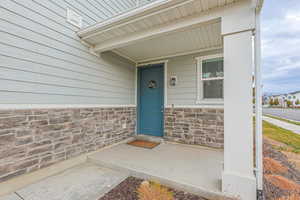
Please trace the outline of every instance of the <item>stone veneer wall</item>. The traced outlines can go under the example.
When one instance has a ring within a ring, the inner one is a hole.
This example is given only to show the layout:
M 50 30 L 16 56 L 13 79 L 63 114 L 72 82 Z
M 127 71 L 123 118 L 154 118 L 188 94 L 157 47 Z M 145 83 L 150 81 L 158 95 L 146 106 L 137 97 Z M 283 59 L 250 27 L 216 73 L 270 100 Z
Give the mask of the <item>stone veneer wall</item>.
M 14 110 L 5 110 L 0 111 L 0 182 L 4 181 L 16 176 L 33 171 L 76 156 L 85 153 L 99 149 L 103 147 L 123 140 L 134 134 L 136 125 L 136 107 L 125 108 L 98 108 L 52 109 Z M 122 124 L 126 124 L 126 128 L 122 128 Z
M 224 113 L 223 109 L 217 109 L 195 108 L 165 108 L 165 118 L 164 125 L 165 123 L 164 132 L 165 130 L 164 137 L 168 140 L 188 144 L 200 145 L 205 146 L 216 148 L 224 148 L 224 118 L 223 120 Z

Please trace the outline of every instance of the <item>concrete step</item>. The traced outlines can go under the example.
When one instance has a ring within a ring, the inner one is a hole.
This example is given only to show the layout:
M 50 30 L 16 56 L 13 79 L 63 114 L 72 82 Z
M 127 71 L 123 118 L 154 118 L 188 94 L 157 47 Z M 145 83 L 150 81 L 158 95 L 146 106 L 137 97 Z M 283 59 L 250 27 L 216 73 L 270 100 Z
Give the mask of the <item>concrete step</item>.
M 232 199 L 232 197 L 228 196 L 221 192 L 219 172 L 221 173 L 222 165 L 221 160 L 218 160 L 223 156 L 219 152 L 208 150 L 195 148 L 191 148 L 180 145 L 167 144 L 162 144 L 152 150 L 134 147 L 124 144 L 112 148 L 88 157 L 88 161 L 94 164 L 107 168 L 122 172 L 127 173 L 131 176 L 148 180 L 153 180 L 172 188 L 185 191 L 208 199 L 217 200 Z M 198 166 L 201 162 L 197 157 L 204 159 L 202 166 Z M 217 160 L 211 159 L 215 156 Z M 160 158 L 156 157 L 160 155 L 162 156 Z

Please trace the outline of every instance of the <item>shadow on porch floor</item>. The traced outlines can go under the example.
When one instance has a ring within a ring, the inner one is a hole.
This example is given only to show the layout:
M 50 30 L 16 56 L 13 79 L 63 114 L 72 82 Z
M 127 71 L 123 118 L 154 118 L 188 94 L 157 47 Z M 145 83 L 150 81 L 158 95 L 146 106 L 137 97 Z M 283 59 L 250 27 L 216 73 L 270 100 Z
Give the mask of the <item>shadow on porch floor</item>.
M 167 143 L 163 143 L 153 149 L 146 149 L 132 146 L 125 144 L 121 144 L 105 150 L 96 153 L 88 157 L 90 162 L 117 170 L 127 171 L 133 176 L 146 179 L 153 179 L 158 181 L 163 184 L 170 186 L 177 189 L 181 189 L 208 198 L 219 199 L 219 197 L 223 196 L 221 192 L 221 178 L 223 158 L 223 152 L 221 151 L 178 144 Z

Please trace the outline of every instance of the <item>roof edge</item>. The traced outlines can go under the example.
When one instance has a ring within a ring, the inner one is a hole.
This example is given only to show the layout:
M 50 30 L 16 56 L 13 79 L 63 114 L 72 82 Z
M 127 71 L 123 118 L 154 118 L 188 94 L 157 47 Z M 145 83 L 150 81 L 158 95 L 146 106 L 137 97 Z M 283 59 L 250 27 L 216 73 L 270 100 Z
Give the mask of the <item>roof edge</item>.
M 78 31 L 77 30 L 77 34 L 79 37 L 83 37 L 94 32 L 99 30 L 104 29 L 120 24 L 124 23 L 133 19 L 133 18 L 140 17 L 144 16 L 153 12 L 159 9 L 167 8 L 171 5 L 175 4 L 178 2 L 182 3 L 183 2 L 188 2 L 192 0 L 187 1 L 181 0 L 159 0 L 145 5 L 141 7 L 136 8 L 132 10 L 105 20 L 97 23 L 85 28 Z

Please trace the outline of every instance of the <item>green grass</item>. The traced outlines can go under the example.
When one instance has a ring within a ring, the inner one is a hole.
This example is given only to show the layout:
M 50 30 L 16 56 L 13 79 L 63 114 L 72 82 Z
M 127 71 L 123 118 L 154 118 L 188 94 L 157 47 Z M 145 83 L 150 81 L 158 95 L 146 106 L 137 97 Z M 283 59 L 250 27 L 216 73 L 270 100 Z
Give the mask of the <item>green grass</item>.
M 296 125 L 299 125 L 300 127 L 300 122 L 297 122 L 282 118 L 275 116 L 269 115 L 265 115 L 268 117 L 282 121 Z
M 296 153 L 300 153 L 300 135 L 297 134 L 293 132 L 279 127 L 265 121 L 263 121 L 263 135 L 271 139 L 287 145 L 288 149 L 291 149 L 289 150 Z M 284 150 L 288 150 L 286 149 L 281 149 Z

